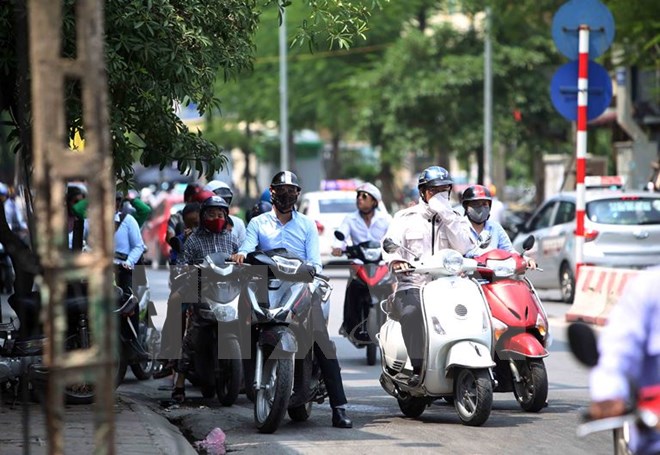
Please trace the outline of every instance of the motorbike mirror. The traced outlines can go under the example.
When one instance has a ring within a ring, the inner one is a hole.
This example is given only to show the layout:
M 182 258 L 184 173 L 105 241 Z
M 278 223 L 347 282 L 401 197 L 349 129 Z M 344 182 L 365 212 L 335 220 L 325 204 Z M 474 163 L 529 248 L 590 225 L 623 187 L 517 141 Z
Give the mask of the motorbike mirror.
M 385 238 L 382 245 L 385 252 L 390 253 L 390 254 L 395 252 L 399 249 L 399 245 L 394 242 L 391 238 Z
M 480 244 L 479 243 L 479 248 L 487 248 L 489 245 L 492 239 L 492 233 L 491 235 L 490 231 L 487 231 L 483 230 L 479 236 L 479 240 Z
M 593 329 L 586 324 L 580 322 L 576 322 L 569 325 L 568 330 L 568 339 L 571 350 L 575 357 L 583 364 L 589 367 L 593 367 L 597 365 L 599 356 L 597 348 L 597 341 Z
M 522 245 L 524 251 L 530 250 L 533 247 L 535 243 L 535 238 L 533 235 L 529 235 L 524 241 Z
M 344 241 L 345 240 L 345 236 L 342 231 L 336 230 L 335 229 L 334 234 L 335 238 L 340 241 Z
M 384 251 L 391 254 L 395 252 L 399 249 L 402 249 L 412 255 L 414 261 L 418 261 L 421 257 L 409 249 L 397 244 L 390 238 L 384 238 L 382 246 Z

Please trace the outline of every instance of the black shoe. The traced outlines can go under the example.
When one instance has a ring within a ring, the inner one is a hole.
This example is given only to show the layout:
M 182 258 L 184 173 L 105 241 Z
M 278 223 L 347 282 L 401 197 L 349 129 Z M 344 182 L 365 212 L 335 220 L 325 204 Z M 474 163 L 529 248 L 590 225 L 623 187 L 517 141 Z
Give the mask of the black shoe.
M 332 423 L 333 427 L 340 428 L 352 428 L 352 421 L 347 417 L 346 412 L 344 408 L 333 408 L 332 413 Z
M 408 380 L 407 385 L 410 387 L 415 387 L 419 386 L 421 382 L 421 378 L 419 374 L 413 374 Z

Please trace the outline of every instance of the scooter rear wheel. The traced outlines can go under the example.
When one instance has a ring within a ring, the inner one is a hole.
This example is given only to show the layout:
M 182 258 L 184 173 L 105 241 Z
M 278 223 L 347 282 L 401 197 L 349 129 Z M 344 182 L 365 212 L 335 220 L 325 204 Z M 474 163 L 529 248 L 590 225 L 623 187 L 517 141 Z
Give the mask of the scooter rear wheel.
M 371 343 L 366 346 L 366 354 L 367 364 L 371 366 L 371 365 L 375 365 L 377 358 L 377 346 L 375 343 Z

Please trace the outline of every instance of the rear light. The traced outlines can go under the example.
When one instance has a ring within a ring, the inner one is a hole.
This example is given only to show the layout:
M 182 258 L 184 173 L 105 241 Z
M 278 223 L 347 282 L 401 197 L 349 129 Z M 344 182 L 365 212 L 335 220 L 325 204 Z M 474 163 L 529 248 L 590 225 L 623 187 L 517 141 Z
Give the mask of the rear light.
M 587 229 L 589 230 L 585 230 L 584 236 L 585 242 L 587 242 L 595 240 L 599 233 L 598 231 L 591 229 Z
M 599 233 L 598 231 L 591 229 L 585 229 L 584 235 L 584 239 L 586 243 L 587 242 L 595 240 Z M 577 232 L 575 229 L 574 233 L 576 236 Z
M 315 221 L 316 225 L 319 235 L 322 235 L 324 231 L 324 226 L 317 220 Z
M 641 199 L 637 196 L 621 196 L 620 199 L 623 200 L 638 200 Z

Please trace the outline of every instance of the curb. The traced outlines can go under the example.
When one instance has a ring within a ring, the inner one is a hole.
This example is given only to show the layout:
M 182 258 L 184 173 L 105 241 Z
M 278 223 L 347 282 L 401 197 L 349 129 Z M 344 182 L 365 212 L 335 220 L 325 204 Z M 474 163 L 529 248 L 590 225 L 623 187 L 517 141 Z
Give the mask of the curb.
M 147 406 L 125 396 L 120 396 L 119 399 L 127 404 L 136 414 L 140 416 L 141 421 L 147 430 L 155 446 L 155 452 L 165 454 L 174 454 L 197 455 L 198 453 L 177 427 L 164 417 L 153 411 Z M 120 438 L 123 436 L 117 433 L 116 437 Z

